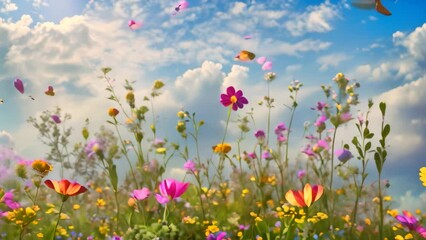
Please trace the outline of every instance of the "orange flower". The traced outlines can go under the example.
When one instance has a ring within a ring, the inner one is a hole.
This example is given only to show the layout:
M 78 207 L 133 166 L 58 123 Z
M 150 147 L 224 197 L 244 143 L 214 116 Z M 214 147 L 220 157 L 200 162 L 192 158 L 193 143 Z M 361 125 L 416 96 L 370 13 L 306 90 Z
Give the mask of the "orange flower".
M 212 147 L 212 148 L 215 153 L 225 153 L 225 154 L 229 152 L 230 152 L 231 148 L 231 145 L 227 143 L 223 143 L 218 144 Z
M 306 184 L 303 190 L 295 191 L 297 190 L 289 190 L 285 195 L 286 200 L 291 204 L 295 206 L 302 207 L 309 207 L 312 203 L 316 201 L 322 196 L 323 192 L 323 187 L 320 185 L 314 185 L 312 188 L 310 184 Z
M 33 169 L 34 170 L 38 173 L 43 177 L 45 176 L 53 169 L 52 166 L 45 161 L 40 159 L 37 159 L 33 161 L 31 165 Z
M 47 180 L 43 182 L 50 188 L 55 190 L 58 194 L 62 195 L 63 201 L 67 200 L 69 196 L 74 196 L 87 191 L 87 188 L 83 186 L 76 182 L 70 182 L 69 180 L 63 179 L 59 181 L 51 180 Z
M 109 116 L 114 117 L 115 117 L 119 114 L 119 110 L 118 110 L 115 108 L 109 108 L 108 111 Z

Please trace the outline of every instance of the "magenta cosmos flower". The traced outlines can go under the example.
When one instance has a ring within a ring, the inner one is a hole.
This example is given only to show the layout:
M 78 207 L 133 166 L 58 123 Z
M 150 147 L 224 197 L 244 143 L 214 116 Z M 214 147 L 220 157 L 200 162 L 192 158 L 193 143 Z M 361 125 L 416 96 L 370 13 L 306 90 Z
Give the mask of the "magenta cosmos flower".
M 407 227 L 410 231 L 415 231 L 420 234 L 423 238 L 426 238 L 426 229 L 422 227 L 420 223 L 411 213 L 407 211 L 403 211 L 403 215 L 398 215 L 395 217 L 402 225 Z
M 237 111 L 239 107 L 240 108 L 242 109 L 244 105 L 244 104 L 248 104 L 248 100 L 243 96 L 243 92 L 241 90 L 235 91 L 235 87 L 231 86 L 227 88 L 226 93 L 227 94 L 221 94 L 221 97 L 220 102 L 226 107 L 232 105 L 232 109 L 235 111 Z
M 187 189 L 189 185 L 189 183 L 180 182 L 174 179 L 166 179 L 161 182 L 159 186 L 160 194 L 156 194 L 156 198 L 159 203 L 162 204 L 168 203 L 169 201 L 177 198 L 181 196 Z

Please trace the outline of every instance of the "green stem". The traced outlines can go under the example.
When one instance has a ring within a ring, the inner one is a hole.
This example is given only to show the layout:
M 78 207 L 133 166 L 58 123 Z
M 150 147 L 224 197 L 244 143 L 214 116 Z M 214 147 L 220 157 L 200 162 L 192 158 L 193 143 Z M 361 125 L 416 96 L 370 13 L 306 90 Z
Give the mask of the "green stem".
M 336 136 L 338 125 L 334 127 L 336 128 L 335 129 L 333 135 L 332 143 L 331 156 L 331 164 L 330 183 L 329 188 L 331 204 L 331 210 L 329 213 L 330 224 L 331 230 L 330 228 L 332 235 L 333 233 L 333 224 L 334 206 L 334 201 L 333 182 L 334 164 L 334 152 Z
M 51 234 L 51 240 L 54 240 L 55 238 L 56 230 L 59 223 L 62 211 L 62 210 L 65 200 L 63 200 L 61 204 L 60 209 L 59 211 L 57 220 L 54 228 L 52 233 Z
M 135 176 L 131 162 L 128 156 L 128 152 L 125 145 L 118 128 L 116 124 L 114 124 L 114 126 L 116 130 L 118 136 L 121 144 L 121 146 L 123 150 L 124 155 L 129 165 L 130 169 L 133 179 L 136 188 L 139 189 L 139 186 Z

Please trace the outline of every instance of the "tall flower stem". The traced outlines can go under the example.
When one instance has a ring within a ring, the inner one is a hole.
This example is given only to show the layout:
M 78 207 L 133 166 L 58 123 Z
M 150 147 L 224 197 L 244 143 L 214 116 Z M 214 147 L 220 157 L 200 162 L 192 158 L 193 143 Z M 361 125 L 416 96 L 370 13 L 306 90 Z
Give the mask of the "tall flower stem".
M 116 130 L 118 136 L 121 144 L 122 150 L 127 161 L 129 165 L 133 180 L 135 184 L 136 188 L 139 188 L 139 185 L 136 179 L 134 172 L 133 167 L 129 158 L 128 153 L 128 152 L 125 145 L 119 130 L 116 123 L 114 126 Z
M 56 230 L 60 220 L 63 206 L 66 200 L 64 200 L 61 202 L 60 209 L 58 215 L 58 217 L 54 228 L 52 233 L 51 234 L 51 240 L 54 240 L 55 238 Z
M 222 177 L 222 172 L 224 167 L 225 153 L 221 151 L 220 151 L 220 158 L 217 170 L 218 172 L 218 177 L 220 182 L 218 183 L 222 183 L 223 178 Z M 228 125 L 229 127 L 229 122 L 231 114 L 232 108 L 230 107 L 229 106 L 228 111 L 227 118 L 224 135 L 222 139 L 221 145 L 222 143 L 222 148 L 221 150 L 224 148 L 223 145 L 225 141 L 227 133 Z
M 333 182 L 334 174 L 333 176 L 334 170 L 334 153 L 336 137 L 337 132 L 338 128 L 339 125 L 336 125 L 334 130 L 332 142 L 331 157 L 330 176 L 330 181 L 329 190 L 331 206 L 330 212 L 328 213 L 330 222 L 330 225 L 331 229 L 330 230 L 333 235 L 333 223 L 334 205 L 335 207 L 334 199 Z

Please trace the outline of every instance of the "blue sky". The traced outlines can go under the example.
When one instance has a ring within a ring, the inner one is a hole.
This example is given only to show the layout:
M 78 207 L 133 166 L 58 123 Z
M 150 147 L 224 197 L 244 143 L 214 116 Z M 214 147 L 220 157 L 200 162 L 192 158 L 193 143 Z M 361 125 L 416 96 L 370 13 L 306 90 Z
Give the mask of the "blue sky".
M 0 131 L 3 139 L 10 139 L 18 153 L 30 159 L 42 157 L 45 151 L 37 141 L 36 132 L 25 120 L 29 117 L 58 106 L 73 116 L 70 124 L 76 129 L 80 128 L 86 118 L 90 117 L 92 130 L 96 131 L 101 124 L 105 124 L 105 110 L 112 104 L 106 100 L 105 83 L 97 78 L 101 67 L 108 66 L 114 68 L 110 75 L 116 78 L 120 95 L 125 93 L 120 88 L 125 78 L 135 82 L 136 96 L 146 96 L 154 80 L 161 79 L 167 84 L 164 94 L 155 101 L 161 134 L 168 136 L 173 134 L 176 121 L 175 114 L 182 107 L 207 121 L 204 136 L 206 150 L 223 136 L 211 137 L 218 132 L 222 132 L 226 111 L 217 103 L 219 95 L 227 85 L 233 85 L 243 90 L 251 104 L 246 108 L 255 107 L 257 126 L 265 126 L 264 115 L 267 111 L 255 104 L 267 93 L 261 66 L 254 62 L 246 63 L 234 61 L 234 56 L 241 50 L 246 49 L 273 61 L 273 70 L 278 75 L 270 90 L 277 103 L 272 114 L 272 124 L 289 121 L 289 113 L 283 104 L 289 104 L 287 88 L 291 80 L 297 79 L 304 83 L 294 131 L 296 150 L 302 147 L 302 126 L 305 121 L 314 121 L 316 114 L 308 109 L 322 98 L 320 84 L 329 84 L 336 73 L 343 72 L 349 79 L 358 81 L 361 85 L 360 93 L 361 103 L 355 110 L 365 111 L 367 98 L 373 98 L 375 102 L 384 101 L 388 102 L 388 120 L 392 127 L 390 156 L 385 166 L 386 177 L 391 181 L 391 193 L 396 195 L 395 204 L 402 207 L 426 206 L 426 192 L 418 180 L 418 168 L 425 165 L 426 110 L 423 97 L 426 93 L 426 0 L 397 1 L 383 0 L 383 4 L 392 12 L 392 16 L 384 16 L 373 10 L 363 10 L 352 7 L 349 0 L 333 1 L 270 0 L 272 1 L 189 0 L 189 8 L 172 17 L 175 1 L 166 0 L 117 0 L 113 1 L 51 0 L 0 0 L 0 97 L 6 102 L 0 106 Z M 13 89 L 13 80 L 18 77 L 24 81 L 27 94 L 36 97 L 35 102 Z M 126 26 L 129 19 L 141 20 L 145 26 L 133 32 Z M 56 88 L 54 101 L 43 93 L 48 84 Z M 243 40 L 244 35 L 252 35 L 253 39 Z M 346 133 L 353 133 L 354 129 L 347 128 Z M 237 134 L 230 132 L 230 140 Z

